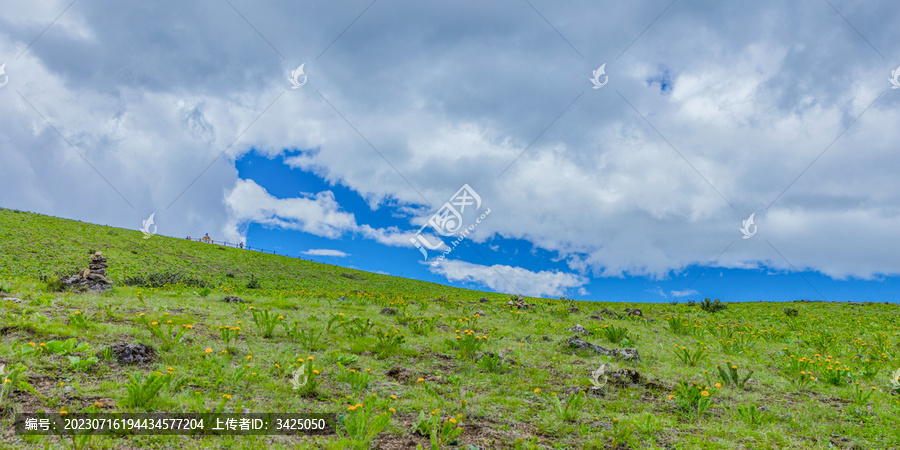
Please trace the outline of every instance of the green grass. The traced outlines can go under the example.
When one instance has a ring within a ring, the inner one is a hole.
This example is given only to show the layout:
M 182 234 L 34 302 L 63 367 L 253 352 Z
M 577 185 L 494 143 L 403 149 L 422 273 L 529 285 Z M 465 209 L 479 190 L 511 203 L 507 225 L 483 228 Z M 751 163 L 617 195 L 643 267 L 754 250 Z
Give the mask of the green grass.
M 535 309 L 509 309 L 506 295 L 470 291 L 294 259 L 157 236 L 144 240 L 141 233 L 0 209 L 0 280 L 4 293 L 23 300 L 19 303 L 0 300 L 0 362 L 10 382 L 0 384 L 0 448 L 73 448 L 81 442 L 55 437 L 24 438 L 12 435 L 10 420 L 16 412 L 148 411 L 163 412 L 329 412 L 342 416 L 338 436 L 190 437 L 179 436 L 91 437 L 83 443 L 88 448 L 285 448 L 405 448 L 411 443 L 428 448 L 614 448 L 897 448 L 900 444 L 900 396 L 892 395 L 891 375 L 900 365 L 898 305 L 821 303 L 733 303 L 713 314 L 688 305 L 640 304 L 644 317 L 588 318 L 603 307 L 620 312 L 634 304 L 575 302 L 529 298 Z M 108 257 L 114 290 L 101 294 L 57 292 L 51 281 L 58 275 L 85 268 L 88 254 L 99 249 Z M 566 346 L 567 329 L 578 322 L 594 334 L 581 338 L 604 347 L 636 346 L 642 359 L 634 362 L 614 361 Z M 156 350 L 156 361 L 143 365 L 119 365 L 104 349 L 119 342 L 148 344 Z M 125 278 L 174 272 L 208 285 L 123 286 Z M 591 372 L 606 363 L 606 384 L 597 389 L 591 381 Z M 621 368 L 639 372 L 638 383 L 623 382 Z M 237 295 L 249 303 L 224 303 L 223 297 Z M 675 349 L 691 350 L 689 363 Z M 796 317 L 784 314 L 785 306 L 797 310 Z M 579 312 L 561 314 L 573 305 Z M 246 287 L 255 278 L 260 288 Z M 679 317 L 674 329 L 668 318 Z M 392 306 L 397 314 L 381 313 Z

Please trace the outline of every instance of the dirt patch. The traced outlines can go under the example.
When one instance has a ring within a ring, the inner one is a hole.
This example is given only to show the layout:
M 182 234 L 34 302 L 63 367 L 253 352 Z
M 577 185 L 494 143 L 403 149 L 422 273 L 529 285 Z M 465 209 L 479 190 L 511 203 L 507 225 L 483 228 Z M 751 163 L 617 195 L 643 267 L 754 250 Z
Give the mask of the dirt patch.
M 524 430 L 517 429 L 520 424 L 504 424 L 493 422 L 481 417 L 465 418 L 461 425 L 463 432 L 457 439 L 458 443 L 447 447 L 465 449 L 474 446 L 481 449 L 490 448 L 506 448 L 500 442 L 514 442 L 516 438 L 520 438 L 527 434 Z M 373 448 L 386 450 L 405 449 L 415 449 L 420 443 L 425 448 L 430 448 L 430 442 L 428 437 L 412 433 L 407 433 L 403 435 L 396 435 L 384 433 L 375 439 Z M 403 416 L 398 415 L 393 418 L 400 423 L 400 429 L 412 430 L 418 418 L 418 415 Z M 499 431 L 503 425 L 508 425 L 509 431 Z
M 22 334 L 28 336 L 33 336 L 37 334 L 36 330 L 30 327 L 24 326 L 7 326 L 0 329 L 0 336 L 4 336 L 15 333 L 18 334 Z
M 399 382 L 403 383 L 407 382 L 415 376 L 412 371 L 400 366 L 394 366 L 385 373 L 387 377 Z

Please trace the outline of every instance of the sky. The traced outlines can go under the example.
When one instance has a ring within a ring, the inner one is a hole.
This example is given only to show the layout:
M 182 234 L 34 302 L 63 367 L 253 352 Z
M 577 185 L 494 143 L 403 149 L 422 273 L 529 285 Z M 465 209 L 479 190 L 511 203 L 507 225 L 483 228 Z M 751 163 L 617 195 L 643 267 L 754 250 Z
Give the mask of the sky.
M 0 6 L 0 206 L 137 230 L 152 213 L 154 233 L 182 238 L 202 236 L 327 263 L 454 286 L 539 297 L 607 301 L 672 302 L 716 298 L 728 301 L 786 300 L 893 301 L 900 299 L 900 179 L 895 175 L 900 165 L 900 8 L 888 1 L 716 2 L 712 1 L 554 2 L 539 0 L 440 3 L 380 0 L 313 2 L 218 0 L 143 3 L 75 0 L 34 2 L 2 0 Z

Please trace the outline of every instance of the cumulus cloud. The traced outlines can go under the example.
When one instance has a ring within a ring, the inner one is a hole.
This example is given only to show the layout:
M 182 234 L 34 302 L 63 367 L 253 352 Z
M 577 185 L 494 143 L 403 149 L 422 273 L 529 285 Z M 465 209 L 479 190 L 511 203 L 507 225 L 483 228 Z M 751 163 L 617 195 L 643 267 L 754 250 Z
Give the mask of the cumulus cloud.
M 513 293 L 536 297 L 551 296 L 559 297 L 565 294 L 568 289 L 579 288 L 588 283 L 587 279 L 580 275 L 555 271 L 543 271 L 535 272 L 519 267 L 504 265 L 485 266 L 458 260 L 443 260 L 436 266 L 430 266 L 429 270 L 443 276 L 452 281 L 473 282 L 486 286 L 495 291 Z
M 356 233 L 386 245 L 399 246 L 411 246 L 409 240 L 410 234 L 402 232 L 395 227 L 384 229 L 357 224 L 354 214 L 342 210 L 331 191 L 325 191 L 294 198 L 276 198 L 252 180 L 239 179 L 231 189 L 225 193 L 225 202 L 230 212 L 225 232 L 226 239 L 245 240 L 241 230 L 251 223 L 287 230 L 296 230 L 323 237 L 337 239 L 349 234 Z
M 155 211 L 160 233 L 180 236 L 215 230 L 233 242 L 244 238 L 250 222 L 338 240 L 355 234 L 388 246 L 410 246 L 408 234 L 465 182 L 475 188 L 494 212 L 467 238 L 478 244 L 496 238 L 521 239 L 566 261 L 577 275 L 537 272 L 496 265 L 472 267 L 453 261 L 438 273 L 508 291 L 498 272 L 533 292 L 554 293 L 583 284 L 584 277 L 645 276 L 659 280 L 692 265 L 816 270 L 836 278 L 900 275 L 898 193 L 900 99 L 886 81 L 891 68 L 867 43 L 887 55 L 900 39 L 900 11 L 887 1 L 837 6 L 866 37 L 865 41 L 829 8 L 813 3 L 760 2 L 755 4 L 674 5 L 642 35 L 650 15 L 644 7 L 535 3 L 568 43 L 523 3 L 376 4 L 335 40 L 357 14 L 328 3 L 312 4 L 299 15 L 291 3 L 232 1 L 233 7 L 180 2 L 76 4 L 44 33 L 44 29 L 70 2 L 57 1 L 5 6 L 0 21 L 0 62 L 7 62 L 8 85 L 0 90 L 0 170 L 2 206 L 131 228 Z M 361 224 L 326 191 L 293 198 L 275 198 L 253 180 L 240 179 L 233 161 L 251 151 L 272 157 L 288 150 L 304 150 L 285 163 L 356 191 L 373 209 L 396 208 L 410 224 L 384 228 Z M 310 81 L 301 89 L 292 90 L 285 76 L 303 61 Z M 611 81 L 605 88 L 593 91 L 587 77 L 604 61 Z M 752 240 L 740 240 L 739 222 L 755 211 L 759 232 Z

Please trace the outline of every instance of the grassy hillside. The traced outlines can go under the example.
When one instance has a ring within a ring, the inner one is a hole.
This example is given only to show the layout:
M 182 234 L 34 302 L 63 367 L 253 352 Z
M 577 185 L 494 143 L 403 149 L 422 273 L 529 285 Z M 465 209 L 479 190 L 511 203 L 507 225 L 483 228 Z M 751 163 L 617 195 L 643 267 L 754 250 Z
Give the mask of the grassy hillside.
M 88 257 L 96 250 L 101 250 L 110 262 L 109 274 L 111 279 L 119 284 L 129 277 L 159 273 L 177 273 L 231 290 L 245 286 L 254 276 L 262 287 L 302 295 L 308 295 L 361 290 L 380 297 L 431 298 L 443 295 L 479 297 L 481 293 L 425 282 L 360 271 L 283 256 L 271 255 L 157 235 L 145 240 L 141 232 L 97 225 L 0 208 L 0 276 L 36 278 L 74 273 L 84 269 Z
M 509 298 L 273 256 L 160 237 L 143 240 L 138 233 L 0 209 L 0 448 L 165 448 L 170 449 L 407 448 L 738 448 L 900 448 L 900 375 L 899 305 L 819 303 L 729 303 L 720 311 L 715 304 L 611 304 L 531 299 L 510 307 Z M 53 414 L 144 412 L 215 413 L 252 412 L 315 412 L 336 414 L 335 433 L 322 436 L 129 436 L 43 437 L 14 435 L 11 422 L 15 413 L 37 411 Z M 52 276 L 84 269 L 89 252 L 103 250 L 115 288 L 100 295 L 56 291 Z M 177 271 L 211 286 L 173 284 L 154 287 L 124 285 L 125 278 Z M 148 358 L 128 365 L 114 344 L 146 345 L 138 350 Z M 226 295 L 237 295 L 246 303 L 225 303 Z M 246 287 L 252 275 L 260 282 L 258 290 Z M 586 343 L 603 347 L 575 348 Z

